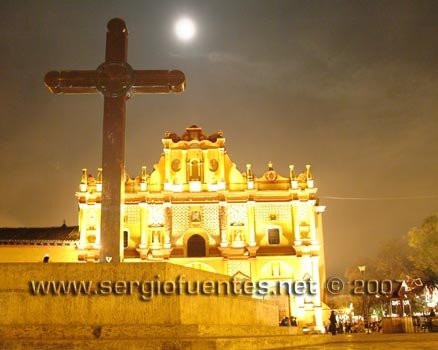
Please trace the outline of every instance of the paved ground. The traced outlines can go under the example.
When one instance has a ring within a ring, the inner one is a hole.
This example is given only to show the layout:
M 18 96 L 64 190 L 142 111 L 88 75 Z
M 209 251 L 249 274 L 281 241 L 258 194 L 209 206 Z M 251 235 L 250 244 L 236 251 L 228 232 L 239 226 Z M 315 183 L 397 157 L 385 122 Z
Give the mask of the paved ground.
M 300 350 L 386 350 L 390 349 L 413 350 L 438 350 L 438 333 L 395 334 L 384 334 L 374 333 L 372 334 L 335 335 L 337 336 L 325 335 L 325 337 L 330 337 L 330 344 L 325 344 L 300 347 Z M 283 350 L 290 349 L 295 349 L 293 348 L 286 348 Z

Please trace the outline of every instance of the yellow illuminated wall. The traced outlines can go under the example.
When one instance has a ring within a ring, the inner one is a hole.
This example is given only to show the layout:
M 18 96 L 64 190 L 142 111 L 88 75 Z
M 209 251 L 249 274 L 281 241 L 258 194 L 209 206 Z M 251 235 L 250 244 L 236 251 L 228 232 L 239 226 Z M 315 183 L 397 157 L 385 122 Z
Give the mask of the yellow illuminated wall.
M 198 126 L 192 126 L 181 136 L 168 132 L 162 140 L 164 151 L 150 173 L 143 165 L 140 175 L 134 178 L 126 175 L 125 188 L 125 203 L 123 209 L 123 235 L 125 246 L 125 261 L 166 261 L 203 270 L 258 280 L 283 281 L 310 279 L 320 282 L 325 276 L 323 247 L 322 214 L 326 207 L 320 206 L 309 164 L 301 173 L 296 174 L 294 166 L 289 167 L 287 176 L 280 175 L 269 162 L 265 173 L 258 177 L 254 175 L 250 164 L 246 164 L 242 173 L 232 161 L 224 148 L 225 139 L 220 131 L 207 137 Z M 81 184 L 81 189 L 77 194 L 79 201 L 79 227 L 81 232 L 79 255 L 80 260 L 95 260 L 99 257 L 100 237 L 100 202 L 102 173 L 99 168 L 97 179 L 90 177 L 84 168 Z M 322 310 L 321 289 L 315 296 L 294 297 L 279 301 L 284 306 L 282 313 L 297 316 L 300 322 L 313 325 L 317 329 L 322 330 Z

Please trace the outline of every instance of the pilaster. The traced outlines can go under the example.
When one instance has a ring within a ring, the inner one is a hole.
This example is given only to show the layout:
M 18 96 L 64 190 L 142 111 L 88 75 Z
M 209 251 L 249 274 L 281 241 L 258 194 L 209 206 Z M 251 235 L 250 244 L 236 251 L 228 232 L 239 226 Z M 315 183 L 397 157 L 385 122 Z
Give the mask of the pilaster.
M 164 148 L 165 164 L 165 176 L 164 189 L 165 191 L 169 191 L 171 190 L 170 175 L 171 168 L 170 157 L 170 149 L 168 148 Z
M 249 240 L 249 246 L 252 247 L 256 246 L 255 233 L 255 201 L 248 201 L 247 204 L 248 215 L 248 220 Z
M 147 248 L 148 244 L 148 204 L 146 203 L 139 203 L 140 211 L 140 231 L 141 229 L 140 236 L 140 243 L 139 248 L 143 249 Z

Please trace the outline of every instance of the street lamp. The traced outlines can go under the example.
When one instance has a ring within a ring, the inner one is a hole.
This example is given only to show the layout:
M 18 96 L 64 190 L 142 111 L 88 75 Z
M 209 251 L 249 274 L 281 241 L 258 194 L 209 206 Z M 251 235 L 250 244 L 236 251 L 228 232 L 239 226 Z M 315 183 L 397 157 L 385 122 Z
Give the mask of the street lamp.
M 366 270 L 366 265 L 361 265 L 359 266 L 358 267 L 359 271 L 361 272 L 364 289 L 363 293 L 362 302 L 362 310 L 365 333 L 369 333 L 369 325 L 368 323 L 368 328 L 365 328 L 367 319 L 366 300 L 366 294 L 365 296 L 366 291 L 364 279 L 364 275 Z

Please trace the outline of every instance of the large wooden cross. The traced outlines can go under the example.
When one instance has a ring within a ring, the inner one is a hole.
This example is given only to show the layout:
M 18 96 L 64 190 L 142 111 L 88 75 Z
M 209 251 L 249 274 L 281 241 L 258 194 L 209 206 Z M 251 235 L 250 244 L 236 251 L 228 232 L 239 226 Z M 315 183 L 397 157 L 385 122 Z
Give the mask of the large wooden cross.
M 52 71 L 46 74 L 44 81 L 49 90 L 54 94 L 67 93 L 102 93 L 104 97 L 103 142 L 103 153 L 102 157 L 103 169 L 103 185 L 101 205 L 101 239 L 100 262 L 118 262 L 123 261 L 123 241 L 121 231 L 121 209 L 124 199 L 125 137 L 126 100 L 135 93 L 160 93 L 183 92 L 185 85 L 185 76 L 181 71 L 173 70 L 133 70 L 127 62 L 127 44 L 128 32 L 125 22 L 117 17 L 108 22 L 107 28 L 105 61 L 95 70 L 65 71 Z

